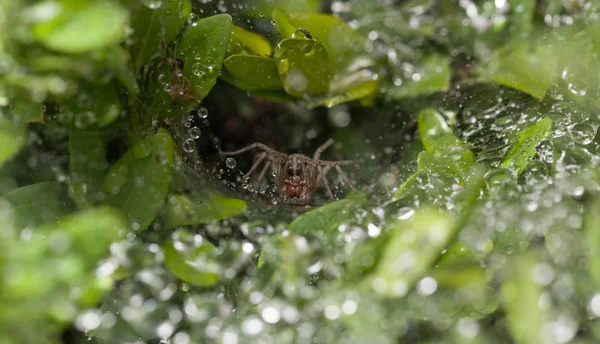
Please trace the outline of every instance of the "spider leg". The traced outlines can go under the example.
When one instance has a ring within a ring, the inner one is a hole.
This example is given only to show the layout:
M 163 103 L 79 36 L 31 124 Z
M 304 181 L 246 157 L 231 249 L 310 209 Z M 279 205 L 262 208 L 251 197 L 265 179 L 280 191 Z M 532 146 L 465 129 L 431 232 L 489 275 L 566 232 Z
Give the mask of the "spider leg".
M 335 142 L 333 139 L 329 139 L 319 147 L 316 150 L 313 157 L 313 160 L 319 160 L 321 154 L 324 151 Z
M 319 160 L 318 163 L 324 166 L 351 166 L 355 171 L 358 176 L 361 179 L 362 183 L 363 181 L 366 185 L 367 183 L 366 179 L 362 176 L 359 170 L 358 164 L 351 160 L 335 161 L 333 161 Z
M 267 171 L 271 164 L 271 161 L 267 161 L 267 162 L 264 166 L 258 178 L 256 183 L 257 189 L 260 187 L 262 181 Z M 267 153 L 262 153 L 265 154 Z
M 236 151 L 228 152 L 222 152 L 220 153 L 226 156 L 237 155 L 253 149 L 255 148 L 259 148 L 272 155 L 277 156 L 286 156 L 282 153 L 280 153 L 265 145 L 261 143 L 254 143 L 252 144 L 247 146 L 243 148 Z
M 264 152 L 260 154 L 258 159 L 257 160 L 243 178 L 244 181 L 248 179 L 254 171 L 265 158 L 266 158 L 267 154 L 268 153 Z
M 341 168 L 341 166 L 339 165 L 335 165 L 335 167 L 338 172 L 342 177 L 346 183 L 353 191 L 357 193 L 358 192 L 354 187 L 347 176 L 346 175 Z
M 322 170 L 319 166 L 319 179 L 323 179 L 323 183 L 329 196 L 332 200 L 335 200 L 336 199 L 331 189 L 328 181 L 326 177 L 326 175 L 328 172 L 330 168 L 331 167 L 326 167 L 323 169 Z

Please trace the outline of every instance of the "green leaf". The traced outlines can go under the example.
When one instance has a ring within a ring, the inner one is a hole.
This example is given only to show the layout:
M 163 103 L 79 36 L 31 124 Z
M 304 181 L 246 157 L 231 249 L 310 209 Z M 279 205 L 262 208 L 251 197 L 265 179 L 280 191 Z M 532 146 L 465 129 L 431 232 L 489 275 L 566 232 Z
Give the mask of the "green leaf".
M 492 82 L 502 85 L 514 88 L 529 94 L 539 99 L 543 99 L 547 91 L 552 84 L 556 76 L 558 58 L 555 49 L 551 49 L 546 42 L 540 40 L 532 42 L 526 41 L 514 41 L 499 50 L 493 55 L 489 64 L 481 73 L 483 77 Z
M 133 229 L 144 230 L 150 225 L 162 208 L 167 194 L 173 171 L 175 145 L 169 133 L 161 128 L 157 133 L 138 142 L 117 161 L 110 169 L 104 181 L 103 188 L 106 195 L 106 203 L 113 205 L 122 211 L 126 216 Z
M 532 271 L 536 262 L 534 257 L 530 254 L 513 257 L 505 266 L 509 267 L 510 275 L 503 281 L 501 289 L 502 303 L 505 311 L 508 328 L 515 342 L 521 344 L 538 343 L 542 343 L 542 327 L 546 323 L 545 314 L 550 312 L 539 308 L 540 297 L 542 296 L 542 288 L 536 283 L 532 277 Z
M 289 226 L 291 232 L 297 234 L 302 234 L 314 232 L 330 233 L 336 230 L 338 226 L 348 221 L 349 218 L 358 204 L 356 200 L 345 199 L 343 200 L 336 201 L 312 210 L 294 219 Z
M 0 222 L 17 231 L 21 230 L 27 227 L 35 227 L 50 222 L 55 221 L 69 211 L 69 208 L 61 197 L 61 189 L 59 184 L 55 182 L 45 182 L 21 187 L 5 194 L 0 197 L 0 204 L 2 204 L 2 210 L 0 214 Z
M 420 79 L 416 80 L 412 79 L 390 92 L 391 98 L 398 99 L 414 97 L 431 94 L 437 92 L 445 92 L 449 89 L 451 74 L 450 61 L 449 57 L 434 54 L 427 57 L 422 64 L 418 66 L 415 75 L 419 75 Z
M 71 240 L 71 253 L 76 253 L 90 269 L 95 267 L 98 259 L 109 254 L 109 245 L 124 236 L 128 228 L 127 223 L 121 212 L 111 207 L 105 206 L 101 206 L 64 217 L 55 223 L 46 225 L 37 229 L 37 232 L 46 234 L 47 235 L 62 231 L 68 235 Z
M 40 183 L 24 186 L 6 193 L 0 199 L 6 202 L 3 206 L 3 210 L 0 216 L 2 218 L 1 222 L 11 226 L 16 230 L 20 230 L 26 227 L 35 227 L 48 222 L 54 221 L 69 211 L 69 207 L 61 198 L 61 194 L 60 185 L 55 182 L 44 182 Z
M 75 126 L 79 129 L 84 129 L 104 127 L 110 124 L 117 119 L 120 113 L 120 104 L 116 88 L 111 82 L 105 85 L 96 85 L 88 83 L 80 87 L 77 95 L 71 101 L 61 104 L 61 111 L 68 113 L 72 116 Z
M 230 55 L 225 61 L 225 67 L 230 76 L 237 80 L 230 82 L 231 83 L 245 90 L 251 91 L 256 90 L 282 90 L 283 86 L 278 73 L 276 61 L 268 57 L 245 55 Z M 229 82 L 226 77 L 224 79 Z
M 199 20 L 193 25 L 187 25 L 176 42 L 174 54 L 183 64 L 183 73 L 179 73 L 175 66 L 167 63 L 163 60 L 154 60 L 155 65 L 151 66 L 149 73 L 144 77 L 148 80 L 144 93 L 145 99 L 144 103 L 148 105 L 150 116 L 177 117 L 189 112 L 206 96 L 215 84 L 221 70 L 228 46 L 232 23 L 229 15 L 221 14 Z M 174 56 L 167 56 L 170 60 Z
M 232 29 L 230 37 L 227 55 L 244 54 L 249 54 L 265 56 L 271 55 L 272 51 L 270 42 L 263 36 L 246 30 L 236 25 L 232 25 Z
M 62 7 L 59 15 L 49 21 L 39 23 L 33 28 L 34 38 L 47 48 L 60 52 L 76 54 L 93 51 L 117 44 L 125 38 L 125 30 L 129 20 L 129 15 L 126 9 L 114 1 L 90 1 L 85 6 L 75 9 Z
M 14 122 L 4 116 L 0 116 L 0 166 L 1 166 L 13 157 L 23 146 L 26 140 L 26 130 L 22 125 Z
M 40 101 L 33 100 L 32 91 L 17 87 L 13 89 L 13 94 L 10 98 L 9 108 L 11 113 L 23 123 L 39 122 L 43 122 L 43 105 Z
M 452 131 L 440 113 L 434 109 L 427 108 L 420 111 L 418 117 L 418 125 L 420 138 L 426 151 L 437 156 L 444 157 L 454 157 L 458 160 L 469 162 L 474 161 L 474 155 L 462 141 L 452 134 Z
M 278 8 L 273 11 L 273 18 L 284 39 L 303 35 L 303 32 L 297 32 L 298 29 L 307 30 L 309 34 L 326 48 L 331 67 L 337 69 L 343 69 L 357 55 L 364 54 L 363 44 L 365 39 L 362 37 L 345 22 L 338 18 L 330 15 L 317 13 L 304 14 L 294 13 L 286 13 Z
M 306 94 L 313 94 L 324 93 L 329 90 L 329 82 L 331 75 L 327 59 L 327 52 L 322 44 L 315 40 L 300 38 L 291 38 L 282 40 L 275 49 L 275 58 L 277 61 L 277 68 L 283 85 L 286 92 L 296 97 L 300 97 Z
M 169 240 L 164 246 L 164 261 L 165 265 L 171 272 L 184 281 L 197 286 L 206 287 L 210 287 L 216 285 L 219 280 L 221 272 L 221 268 L 216 259 L 217 249 L 209 242 L 204 240 L 198 245 L 190 245 L 181 249 L 175 248 L 173 240 Z M 177 245 L 179 247 L 184 245 Z
M 392 297 L 397 296 L 403 296 L 430 268 L 453 235 L 455 230 L 454 221 L 449 215 L 432 210 L 424 210 L 419 213 L 409 222 L 399 221 L 390 227 L 391 235 L 375 271 L 367 280 L 375 291 L 380 294 Z
M 71 184 L 69 190 L 70 195 L 80 207 L 89 206 L 103 199 L 102 186 L 104 177 L 108 168 L 108 164 L 105 157 L 104 139 L 101 131 L 97 129 L 87 130 L 80 130 L 71 124 L 69 132 L 69 149 L 70 155 L 69 162 L 71 177 Z
M 457 179 L 462 183 L 464 183 L 468 177 L 469 168 L 473 165 L 472 161 L 456 160 L 455 161 L 444 158 L 438 157 L 426 151 L 422 151 L 418 157 L 418 169 L 419 173 L 423 173 L 426 175 L 446 175 Z
M 237 215 L 243 212 L 246 208 L 246 203 L 242 200 L 212 195 L 195 203 L 184 195 L 174 195 L 169 198 L 167 205 L 167 214 L 165 220 L 165 229 L 169 229 L 182 226 L 193 225 L 226 219 Z
M 521 131 L 517 135 L 518 139 L 511 147 L 502 163 L 502 168 L 509 168 L 514 170 L 520 175 L 526 168 L 529 162 L 537 153 L 536 147 L 541 141 L 550 136 L 552 124 L 552 120 L 545 116 L 543 119 L 529 127 Z
M 331 80 L 329 93 L 323 96 L 313 97 L 308 101 L 308 106 L 313 107 L 323 105 L 330 108 L 339 104 L 355 100 L 362 99 L 372 96 L 378 91 L 379 87 L 378 76 L 374 74 L 364 70 L 360 72 L 337 75 Z
M 185 62 L 183 72 L 190 80 L 199 98 L 204 99 L 216 82 L 222 66 L 227 51 L 232 24 L 231 16 L 225 14 L 221 14 L 199 20 L 195 26 L 188 25 L 182 35 L 177 44 L 177 57 Z
M 272 15 L 273 20 L 277 28 L 281 34 L 283 38 L 291 38 L 294 33 L 299 29 L 294 23 L 293 24 L 287 15 L 282 9 L 277 8 L 273 10 Z
M 442 116 L 437 110 L 431 108 L 427 108 L 420 111 L 418 115 L 418 124 L 419 134 L 425 150 L 431 153 L 435 153 L 446 148 L 447 147 L 440 147 L 438 143 L 438 139 L 452 133 L 452 131 Z
M 173 41 L 182 28 L 186 21 L 190 16 L 192 8 L 191 0 L 162 0 L 160 6 L 155 8 L 151 8 L 142 1 L 123 1 L 130 10 L 132 21 L 131 25 L 133 32 L 130 38 L 132 43 L 129 47 L 133 68 L 136 73 L 154 54 L 161 51 L 161 44 L 166 45 Z
M 600 286 L 600 197 L 596 196 L 588 205 L 585 213 L 583 229 L 584 228 L 585 241 L 587 249 L 587 263 L 589 273 L 593 280 L 596 286 Z

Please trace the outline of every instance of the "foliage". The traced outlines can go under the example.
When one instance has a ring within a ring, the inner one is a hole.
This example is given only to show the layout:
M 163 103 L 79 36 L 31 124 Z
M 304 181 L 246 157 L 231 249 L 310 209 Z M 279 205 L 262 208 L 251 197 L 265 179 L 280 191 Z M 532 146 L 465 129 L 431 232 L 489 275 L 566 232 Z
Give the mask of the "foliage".
M 0 0 L 0 343 L 75 342 L 117 343 L 170 341 L 175 344 L 212 342 L 435 343 L 591 343 L 600 341 L 600 226 L 600 141 L 596 135 L 600 120 L 600 6 L 594 1 L 371 1 L 296 1 L 86 0 L 24 1 Z M 265 168 L 262 186 L 241 177 L 252 165 L 244 154 L 222 161 L 221 151 L 258 141 L 288 152 L 312 152 L 330 136 L 338 143 L 322 154 L 325 160 L 351 159 L 360 165 L 360 175 L 347 168 L 326 170 L 337 200 L 330 202 L 321 187 L 312 193 L 311 209 L 279 202 L 273 176 Z M 346 173 L 359 190 L 343 197 Z

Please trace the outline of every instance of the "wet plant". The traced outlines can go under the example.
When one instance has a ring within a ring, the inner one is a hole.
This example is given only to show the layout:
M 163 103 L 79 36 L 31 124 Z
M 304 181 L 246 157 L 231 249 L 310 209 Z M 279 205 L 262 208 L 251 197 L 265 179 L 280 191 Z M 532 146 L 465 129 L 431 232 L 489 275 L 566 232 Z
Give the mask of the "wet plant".
M 579 344 L 600 342 L 600 141 L 597 134 L 600 123 L 600 8 L 596 1 L 465 1 L 281 0 L 217 1 L 166 0 L 0 1 L 0 343 L 457 343 Z M 255 197 L 250 189 L 268 197 Z

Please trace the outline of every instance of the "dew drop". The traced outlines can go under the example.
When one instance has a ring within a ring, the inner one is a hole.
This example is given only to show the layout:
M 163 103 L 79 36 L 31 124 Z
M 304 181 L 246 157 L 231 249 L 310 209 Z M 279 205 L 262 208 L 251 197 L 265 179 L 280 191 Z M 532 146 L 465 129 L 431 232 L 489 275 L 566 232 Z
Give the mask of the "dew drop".
M 188 153 L 191 153 L 195 151 L 195 141 L 192 139 L 186 139 L 183 143 L 183 150 Z
M 199 19 L 198 15 L 194 14 L 196 13 L 191 13 L 189 16 L 187 21 L 190 26 L 197 26 Z
M 226 159 L 226 166 L 231 169 L 235 168 L 237 164 L 236 160 L 233 158 L 230 157 Z
M 188 131 L 192 139 L 198 139 L 200 137 L 201 133 L 200 129 L 197 127 L 191 127 Z
M 192 65 L 192 72 L 195 76 L 199 77 L 203 77 L 205 74 L 205 69 L 206 69 L 202 63 L 198 62 Z
M 579 123 L 569 128 L 569 133 L 572 139 L 577 143 L 583 145 L 587 145 L 591 143 L 596 135 L 597 128 L 588 123 Z
M 297 38 L 309 39 L 313 39 L 313 37 L 309 31 L 305 29 L 298 29 L 292 34 L 292 38 L 299 39 Z
M 161 7 L 162 5 L 162 0 L 143 0 L 143 4 L 148 7 L 152 9 L 157 9 Z
M 197 111 L 198 116 L 203 119 L 208 117 L 208 109 L 207 109 L 204 107 L 200 107 Z

